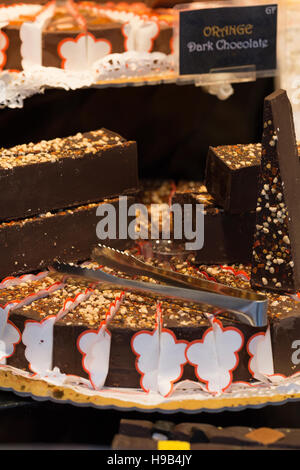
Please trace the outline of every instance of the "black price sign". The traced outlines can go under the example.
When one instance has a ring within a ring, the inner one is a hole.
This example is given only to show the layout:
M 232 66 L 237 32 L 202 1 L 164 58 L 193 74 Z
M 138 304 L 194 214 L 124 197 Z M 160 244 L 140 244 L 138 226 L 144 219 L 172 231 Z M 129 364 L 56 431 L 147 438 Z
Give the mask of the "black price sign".
M 277 8 L 277 4 L 271 5 L 240 7 L 231 7 L 180 11 L 179 20 L 180 29 L 179 54 L 179 71 L 181 75 L 206 74 L 216 70 L 237 67 L 254 66 L 257 72 L 276 69 Z

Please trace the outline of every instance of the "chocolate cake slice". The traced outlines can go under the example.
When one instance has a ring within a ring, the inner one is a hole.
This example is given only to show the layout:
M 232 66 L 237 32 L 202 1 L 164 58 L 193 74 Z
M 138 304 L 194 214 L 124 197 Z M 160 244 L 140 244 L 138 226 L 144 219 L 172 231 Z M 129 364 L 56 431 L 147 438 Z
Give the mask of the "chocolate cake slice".
M 105 288 L 96 284 L 91 285 L 88 281 L 72 278 L 66 278 L 64 286 L 55 291 L 49 291 L 47 297 L 34 299 L 29 305 L 22 305 L 17 309 L 10 312 L 9 318 L 22 334 L 26 320 L 40 321 L 51 315 L 57 315 L 67 300 L 90 289 L 87 298 L 83 298 L 74 309 L 64 315 L 54 324 L 53 347 L 53 367 L 58 367 L 62 373 L 89 378 L 83 366 L 83 356 L 77 346 L 78 337 L 85 332 L 98 330 L 111 304 L 120 294 L 119 290 Z M 136 366 L 137 357 L 132 348 L 131 343 L 135 334 L 142 331 L 153 332 L 157 323 L 157 300 L 143 295 L 127 292 L 117 312 L 108 325 L 111 337 L 109 368 L 105 386 L 118 387 L 141 388 L 141 375 Z M 243 347 L 238 353 L 239 363 L 232 372 L 234 381 L 252 381 L 252 376 L 249 366 L 250 356 L 246 346 L 253 335 L 264 333 L 267 327 L 259 328 L 241 323 L 232 317 L 229 312 L 221 311 L 209 305 L 198 305 L 161 298 L 162 327 L 170 332 L 177 341 L 184 341 L 188 344 L 196 340 L 202 340 L 211 325 L 208 319 L 208 314 L 215 314 L 224 328 L 230 327 L 241 332 L 244 338 Z M 270 325 L 274 366 L 274 372 L 288 376 L 300 371 L 300 346 L 299 342 L 300 326 L 300 303 L 298 297 L 270 292 L 266 292 L 269 301 L 268 316 Z M 184 274 L 219 282 L 229 286 L 247 290 L 251 289 L 249 278 L 250 271 L 248 266 L 213 266 L 203 265 L 196 267 L 186 262 L 178 261 L 173 265 L 173 269 Z M 15 353 L 6 360 L 9 365 L 28 370 L 28 364 L 24 354 L 24 344 L 16 344 Z M 197 381 L 194 365 L 185 363 L 180 380 L 187 379 Z M 20 298 L 19 291 L 25 296 L 29 292 L 16 287 L 9 292 L 10 298 Z M 107 272 L 126 277 L 123 273 L 116 272 L 108 268 L 101 268 Z M 29 289 L 35 292 L 40 289 L 33 284 Z M 42 279 L 37 285 L 44 286 Z
M 39 298 L 30 303 L 10 312 L 9 317 L 10 321 L 17 327 L 19 331 L 23 334 L 26 322 L 29 320 L 40 322 L 50 316 L 57 315 L 65 306 L 66 301 L 72 300 L 74 301 L 79 294 L 88 293 L 88 296 L 91 292 L 91 284 L 85 281 L 69 279 L 63 288 L 59 289 L 43 298 Z M 23 342 L 21 342 L 15 345 L 15 351 L 13 355 L 6 360 L 7 364 L 28 371 L 33 371 L 30 366 L 25 356 L 25 346 Z M 58 351 L 59 352 L 63 350 L 63 354 L 68 353 L 70 350 L 74 355 L 74 349 L 73 344 L 69 338 L 72 337 L 72 333 L 74 330 L 71 326 L 68 331 L 69 333 L 63 340 Z M 56 323 L 53 329 L 56 330 Z M 65 345 L 70 344 L 70 346 Z
M 300 170 L 291 105 L 285 91 L 279 90 L 265 98 L 264 109 L 264 128 L 262 144 L 262 154 L 261 171 L 259 183 L 259 194 L 256 212 L 256 229 L 254 238 L 251 281 L 252 287 L 284 292 L 296 292 L 300 287 L 300 222 L 299 218 L 300 204 Z
M 62 277 L 54 273 L 48 273 L 48 275 L 46 270 L 44 273 L 39 273 L 42 275 L 37 275 L 36 279 L 29 281 L 23 280 L 22 277 L 16 278 L 14 283 L 9 284 L 9 279 L 0 286 L 0 307 L 3 307 L 8 304 L 12 305 L 14 309 L 19 308 L 24 305 L 30 303 L 39 298 L 47 296 L 55 290 L 62 289 L 64 285 Z
M 88 298 L 83 300 L 72 310 L 55 323 L 53 341 L 53 367 L 58 367 L 62 373 L 89 378 L 83 366 L 83 357 L 77 346 L 77 340 L 82 333 L 88 331 L 97 331 L 106 314 L 111 303 L 120 295 L 119 291 L 103 288 L 99 285 L 91 285 L 87 282 L 70 278 L 66 278 L 64 287 L 58 291 L 51 293 L 45 298 L 38 299 L 27 306 L 22 306 L 10 314 L 10 320 L 23 332 L 26 319 L 42 320 L 48 316 L 57 314 L 67 299 L 85 291 L 88 286 L 92 289 Z M 140 388 L 141 375 L 136 367 L 137 356 L 132 348 L 132 340 L 135 334 L 142 331 L 151 332 L 155 330 L 157 322 L 157 300 L 131 292 L 127 292 L 117 312 L 108 325 L 111 336 L 111 342 L 109 368 L 105 386 L 116 387 Z M 172 302 L 168 299 L 161 298 L 162 328 L 169 330 L 178 342 L 183 340 L 187 343 L 201 339 L 205 333 L 211 326 L 207 315 L 216 311 L 214 307 L 206 305 L 194 305 L 182 302 Z M 265 328 L 254 328 L 248 325 L 241 324 L 226 315 L 226 312 L 219 312 L 219 317 L 224 327 L 233 326 L 239 329 L 244 336 L 245 345 L 252 335 L 258 332 L 265 331 Z M 251 375 L 248 369 L 249 356 L 245 346 L 239 354 L 240 359 L 238 366 L 233 372 L 233 380 L 251 380 Z M 17 345 L 15 355 L 8 359 L 8 364 L 27 369 L 26 361 L 23 356 L 23 346 Z M 197 381 L 194 366 L 185 363 L 181 380 L 187 379 Z M 231 273 L 226 273 L 228 285 L 235 285 Z M 101 268 L 106 271 L 121 276 L 125 276 L 108 268 Z M 185 264 L 180 267 L 181 273 L 190 268 Z M 202 277 L 202 272 L 194 271 L 194 275 Z
M 100 40 L 106 43 L 111 48 L 108 49 L 109 53 L 120 53 L 125 52 L 125 39 L 122 30 L 122 23 L 119 21 L 115 21 L 105 14 L 105 10 L 99 12 L 99 8 L 91 2 L 83 2 L 78 4 L 78 12 L 85 19 L 86 25 L 86 30 L 89 37 L 86 41 L 90 41 L 87 46 L 89 58 L 91 63 L 99 57 L 94 56 L 93 49 L 88 46 Z

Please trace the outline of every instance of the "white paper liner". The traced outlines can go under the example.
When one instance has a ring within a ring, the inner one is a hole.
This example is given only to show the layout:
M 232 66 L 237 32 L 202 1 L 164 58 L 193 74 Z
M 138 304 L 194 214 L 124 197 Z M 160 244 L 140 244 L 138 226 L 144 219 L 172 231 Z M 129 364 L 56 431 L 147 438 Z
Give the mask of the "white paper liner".
M 81 354 L 83 355 L 82 362 L 83 369 L 88 373 L 91 383 L 97 391 L 103 387 L 106 380 L 109 369 L 109 365 L 111 341 L 111 333 L 107 327 L 110 321 L 112 321 L 125 297 L 125 292 L 122 292 L 110 305 L 106 314 L 105 320 L 101 322 L 100 327 L 96 330 L 86 330 L 77 338 L 77 347 Z
M 121 407 L 128 408 L 128 402 L 132 408 L 148 407 L 153 410 L 158 409 L 162 406 L 174 403 L 176 408 L 169 407 L 166 411 L 171 412 L 180 410 L 193 412 L 206 411 L 221 411 L 227 408 L 244 408 L 248 406 L 263 406 L 267 404 L 284 402 L 289 399 L 300 399 L 300 373 L 288 378 L 278 378 L 277 382 L 267 383 L 258 382 L 252 385 L 241 383 L 233 383 L 230 388 L 218 396 L 210 394 L 201 388 L 201 384 L 187 380 L 175 385 L 172 396 L 164 397 L 155 392 L 146 393 L 140 389 L 119 388 L 105 387 L 100 390 L 93 389 L 89 381 L 79 377 L 62 374 L 58 370 L 53 370 L 48 377 L 33 376 L 29 373 L 6 365 L 0 365 L 0 370 L 9 371 L 15 375 L 33 380 L 42 380 L 52 385 L 63 386 L 64 389 L 73 391 L 87 397 L 97 397 L 105 399 L 103 407 Z M 43 399 L 51 399 L 51 395 L 39 397 Z M 95 406 L 93 403 L 86 401 L 88 405 Z M 35 394 L 31 394 L 32 398 L 38 398 Z M 216 407 L 213 402 L 219 402 Z M 14 388 L 9 389 L 15 392 Z M 111 405 L 107 404 L 110 400 Z M 116 399 L 118 403 L 114 403 Z
M 11 276 L 4 278 L 0 283 L 0 291 L 3 289 L 17 285 L 21 283 L 27 283 L 43 279 L 50 274 L 49 271 L 44 271 L 35 275 L 33 274 L 25 274 L 17 277 Z
M 166 72 L 172 71 L 173 64 L 172 57 L 162 53 L 141 53 L 132 51 L 121 54 L 111 54 L 94 63 L 92 68 L 85 71 L 69 71 L 52 67 L 46 67 L 35 65 L 29 66 L 23 71 L 19 73 L 13 73 L 5 71 L 0 74 L 0 108 L 8 107 L 11 108 L 22 108 L 26 98 L 38 93 L 43 93 L 46 88 L 61 88 L 67 90 L 73 90 L 94 85 L 101 81 L 105 81 L 109 84 L 109 80 L 122 79 L 129 79 L 135 77 L 141 77 L 155 75 L 163 76 Z

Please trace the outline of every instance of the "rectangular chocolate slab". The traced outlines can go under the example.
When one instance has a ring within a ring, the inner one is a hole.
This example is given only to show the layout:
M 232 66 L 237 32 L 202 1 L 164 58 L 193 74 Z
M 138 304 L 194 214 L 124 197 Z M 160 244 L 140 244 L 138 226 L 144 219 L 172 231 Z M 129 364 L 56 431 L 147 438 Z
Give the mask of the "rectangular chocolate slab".
M 197 263 L 206 263 L 210 264 L 219 263 L 246 263 L 251 262 L 253 237 L 255 228 L 255 212 L 251 211 L 240 214 L 231 214 L 227 213 L 215 203 L 213 197 L 209 194 L 204 186 L 200 184 L 194 186 L 181 184 L 173 196 L 172 200 L 172 204 L 178 203 L 182 206 L 185 204 L 192 204 L 191 220 L 185 220 L 185 223 L 191 223 L 193 231 L 195 231 L 195 208 L 196 204 L 203 204 L 205 209 L 204 222 L 204 244 L 202 249 L 196 251 L 195 257 Z
M 258 183 L 258 178 L 260 166 L 261 152 L 261 144 L 250 144 L 248 145 L 236 145 L 228 146 L 210 147 L 207 157 L 205 183 L 209 192 L 215 199 L 217 204 L 230 213 L 235 213 L 246 212 L 250 210 L 254 210 L 256 206 Z
M 138 187 L 137 152 L 136 142 L 128 142 L 120 136 L 104 129 L 90 133 L 78 134 L 73 137 L 32 144 L 17 146 L 10 149 L 3 149 L 0 153 L 0 179 L 2 190 L 0 198 L 0 220 L 9 220 L 28 217 L 45 212 L 84 204 L 119 195 L 135 192 Z
M 256 206 L 258 190 L 258 183 L 261 159 L 261 143 L 247 144 L 227 145 L 215 147 L 209 147 L 207 158 L 205 183 L 208 191 L 214 198 L 217 204 L 226 211 L 235 214 L 255 210 Z
M 50 265 L 56 259 L 62 261 L 71 262 L 89 259 L 93 246 L 101 241 L 97 238 L 96 227 L 101 218 L 95 214 L 99 203 L 94 203 L 55 213 L 50 213 L 28 219 L 0 224 L 0 279 L 7 276 L 41 269 Z M 111 240 L 112 244 L 121 249 L 125 247 L 127 240 Z M 116 207 L 116 217 L 118 221 L 118 198 L 106 201 Z M 133 198 L 128 198 L 129 205 Z M 117 235 L 118 233 L 118 222 L 117 223 Z

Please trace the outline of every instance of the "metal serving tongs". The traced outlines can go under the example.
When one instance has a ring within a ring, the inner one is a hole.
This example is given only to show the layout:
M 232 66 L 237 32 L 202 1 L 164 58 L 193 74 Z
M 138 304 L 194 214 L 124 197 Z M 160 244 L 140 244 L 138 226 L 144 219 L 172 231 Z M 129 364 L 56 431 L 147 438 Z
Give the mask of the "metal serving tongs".
M 125 273 L 138 274 L 162 281 L 165 285 L 125 279 L 106 273 L 99 269 L 88 268 L 66 263 L 54 262 L 53 267 L 59 273 L 80 277 L 105 284 L 108 288 L 112 288 L 133 291 L 146 295 L 156 296 L 198 304 L 212 305 L 230 312 L 240 322 L 259 327 L 267 326 L 267 310 L 268 302 L 266 297 L 255 292 L 229 287 L 216 283 L 191 277 L 154 267 L 142 262 L 134 257 L 99 244 L 92 252 L 92 259 L 99 263 L 116 269 Z

